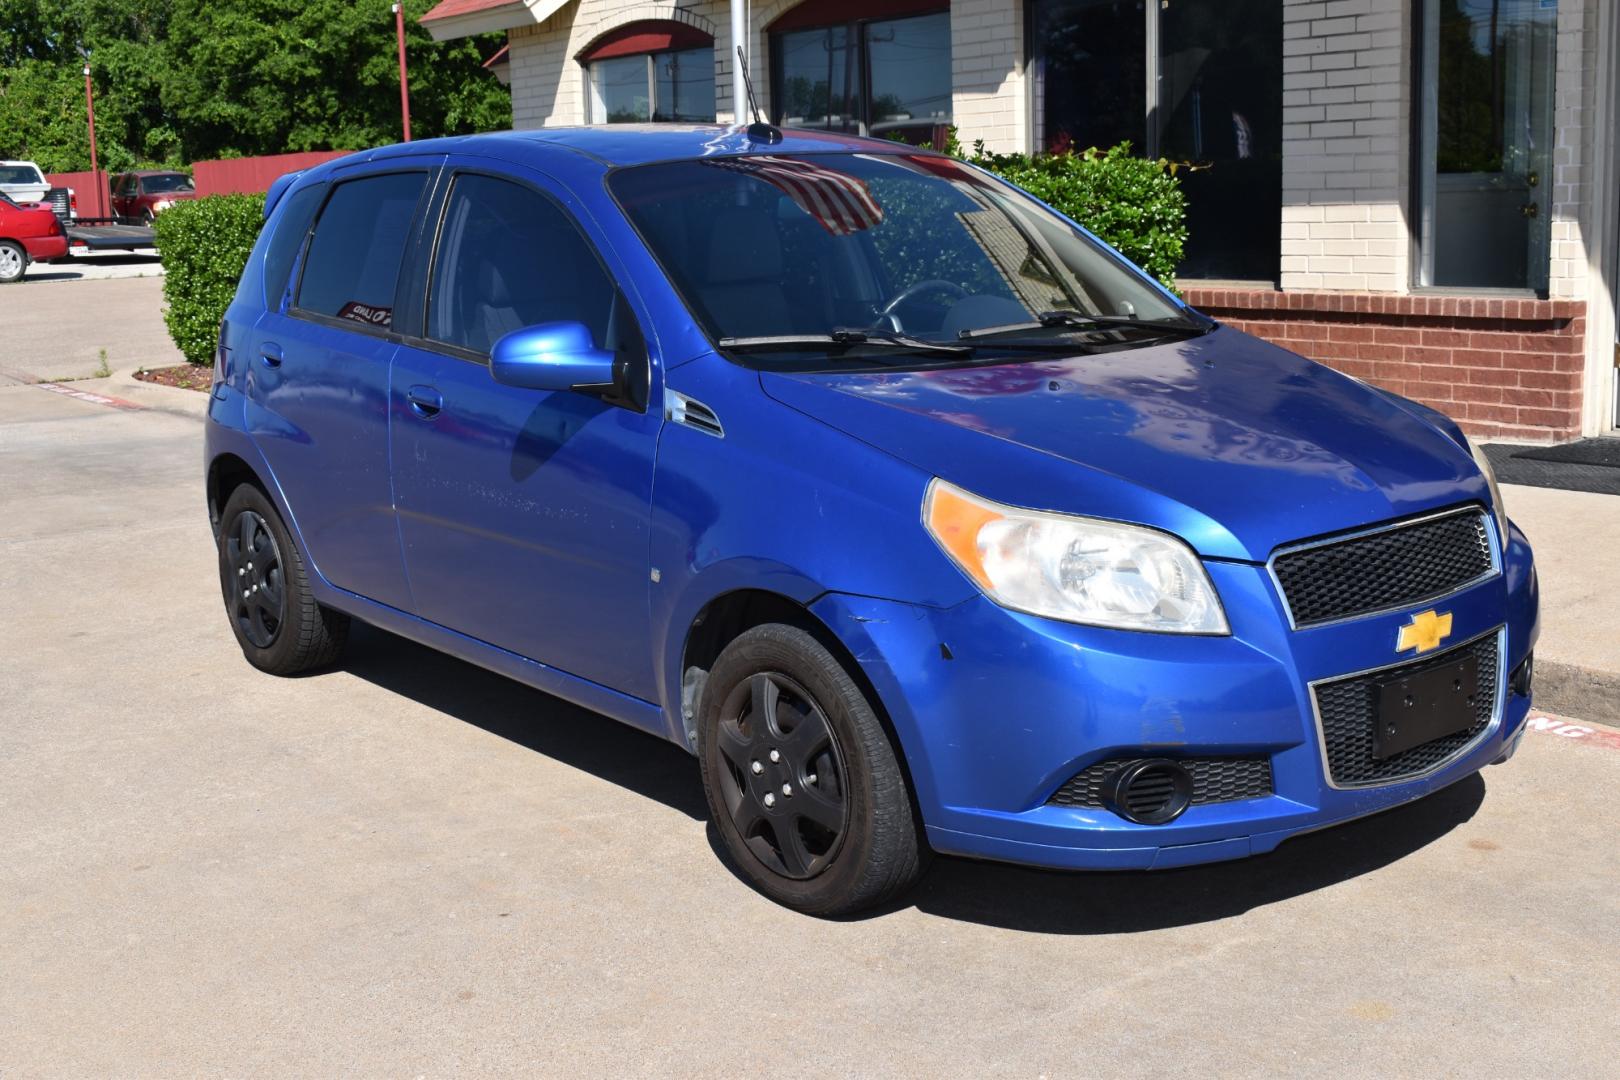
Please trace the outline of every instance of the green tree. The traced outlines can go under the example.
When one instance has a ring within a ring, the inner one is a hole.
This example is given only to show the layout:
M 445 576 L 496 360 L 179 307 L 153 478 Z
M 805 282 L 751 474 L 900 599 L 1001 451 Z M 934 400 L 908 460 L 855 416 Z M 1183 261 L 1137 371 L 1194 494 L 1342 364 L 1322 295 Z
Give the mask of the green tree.
M 95 88 L 99 163 L 110 172 L 144 164 L 177 165 L 195 160 L 313 149 L 359 149 L 400 139 L 394 24 L 388 0 L 293 0 L 292 5 L 264 0 L 0 0 L 0 155 L 29 156 L 52 172 L 89 168 L 80 49 L 87 50 Z M 436 44 L 417 22 L 434 0 L 406 0 L 407 52 L 411 75 L 413 135 L 419 138 L 510 127 L 510 95 L 480 64 L 501 44 L 500 36 Z
M 278 0 L 175 0 L 169 35 L 170 71 L 161 96 L 189 160 L 317 149 L 355 149 L 397 141 L 401 137 L 393 19 L 384 0 L 358 4 L 343 0 L 308 0 L 292 7 Z M 498 47 L 498 39 L 434 43 L 417 22 L 432 0 L 406 0 L 413 134 L 417 138 L 510 127 L 510 100 L 506 89 L 481 68 L 482 58 Z

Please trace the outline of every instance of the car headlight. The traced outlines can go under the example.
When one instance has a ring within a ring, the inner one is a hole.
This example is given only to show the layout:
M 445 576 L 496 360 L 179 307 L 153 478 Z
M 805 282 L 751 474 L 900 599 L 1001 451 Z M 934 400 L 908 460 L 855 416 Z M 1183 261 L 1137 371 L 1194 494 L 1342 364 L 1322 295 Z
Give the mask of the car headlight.
M 1012 507 L 983 499 L 940 479 L 934 479 L 924 499 L 923 518 L 929 532 L 951 558 L 995 602 L 1009 608 L 1067 622 L 1134 630 L 1199 634 L 1229 633 L 1224 611 L 1201 563 L 1185 542 L 1154 529 L 1084 517 Z
M 154 202 L 154 212 L 166 210 L 172 205 L 172 200 L 161 199 Z
M 1486 479 L 1492 508 L 1498 531 L 1499 543 L 1505 548 L 1508 541 L 1508 519 L 1499 486 L 1491 463 L 1482 448 L 1470 440 L 1468 444 L 1474 460 Z

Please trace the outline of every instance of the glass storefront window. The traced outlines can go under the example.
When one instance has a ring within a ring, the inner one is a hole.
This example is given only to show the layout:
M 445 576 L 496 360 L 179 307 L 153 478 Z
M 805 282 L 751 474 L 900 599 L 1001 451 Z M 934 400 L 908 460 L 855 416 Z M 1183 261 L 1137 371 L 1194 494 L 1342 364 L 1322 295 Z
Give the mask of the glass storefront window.
M 712 122 L 715 118 L 715 78 L 712 45 L 698 48 L 623 56 L 591 61 L 588 66 L 591 95 L 591 122 L 612 123 L 658 121 Z
M 851 57 L 853 38 L 846 25 L 778 34 L 773 43 L 777 50 L 777 61 L 774 66 L 779 88 L 773 99 L 779 122 L 792 126 L 852 132 L 857 130 L 861 109 L 858 70 Z
M 941 12 L 900 18 L 866 20 L 823 27 L 780 31 L 772 34 L 774 92 L 772 96 L 773 119 L 785 125 L 881 136 L 898 136 L 914 143 L 932 140 L 935 130 L 951 123 L 951 74 L 949 13 Z
M 1281 260 L 1282 0 L 1035 0 L 1032 10 L 1035 144 L 1047 152 L 1109 147 L 1128 140 L 1139 154 L 1176 161 L 1188 204 L 1189 242 L 1179 274 L 1187 278 L 1275 281 Z
M 1157 116 L 1160 120 L 1156 153 L 1188 167 L 1178 171 L 1188 202 L 1189 239 L 1179 273 L 1184 277 L 1272 281 L 1278 273 L 1281 251 L 1282 159 L 1282 9 L 1278 0 L 1178 0 L 1161 10 Z
M 1418 286 L 1492 287 L 1546 291 L 1548 277 L 1557 0 L 1422 0 L 1418 40 L 1422 66 L 1417 165 L 1419 196 L 1417 282 Z
M 880 136 L 948 123 L 951 113 L 951 60 L 949 15 L 943 13 L 912 18 L 865 23 L 865 35 L 871 106 L 867 133 Z
M 1096 146 L 1106 148 L 1128 140 L 1140 151 L 1146 150 L 1146 111 L 1145 104 L 1147 7 L 1139 0 L 1037 0 L 1033 14 L 1033 36 L 1035 52 L 1037 149 L 1052 152 Z
M 700 48 L 657 54 L 652 57 L 655 74 L 655 89 L 653 117 L 654 121 L 707 122 L 715 120 L 715 73 L 712 48 Z

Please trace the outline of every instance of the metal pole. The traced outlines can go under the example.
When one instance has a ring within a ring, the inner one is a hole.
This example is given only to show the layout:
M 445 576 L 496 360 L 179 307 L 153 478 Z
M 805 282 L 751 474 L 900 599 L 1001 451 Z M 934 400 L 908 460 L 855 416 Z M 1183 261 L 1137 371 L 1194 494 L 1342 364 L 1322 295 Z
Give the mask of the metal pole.
M 745 43 L 747 35 L 747 24 L 745 0 L 730 0 L 730 28 L 733 48 L 732 93 L 735 123 L 742 125 L 749 123 L 747 96 L 744 78 L 743 58 L 737 55 L 737 48 L 743 48 L 745 56 L 750 55 Z
M 411 129 L 407 72 L 405 46 L 403 3 L 394 3 L 391 8 L 396 17 L 396 32 L 400 82 L 400 91 L 402 115 L 403 142 L 411 142 Z
M 108 217 L 105 201 L 105 194 L 100 180 L 94 122 L 93 93 L 90 65 L 85 62 L 83 69 L 87 101 L 87 119 L 93 182 L 95 186 L 96 217 Z

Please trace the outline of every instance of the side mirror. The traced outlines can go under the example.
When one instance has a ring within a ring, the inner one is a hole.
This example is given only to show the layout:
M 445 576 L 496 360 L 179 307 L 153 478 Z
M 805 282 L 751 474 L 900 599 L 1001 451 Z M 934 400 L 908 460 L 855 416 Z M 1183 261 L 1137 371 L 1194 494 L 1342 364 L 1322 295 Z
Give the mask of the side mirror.
M 557 321 L 524 328 L 505 334 L 492 348 L 490 369 L 493 378 L 501 384 L 536 390 L 577 390 L 610 391 L 614 383 L 614 355 L 596 348 L 590 332 L 584 324 L 576 321 Z

